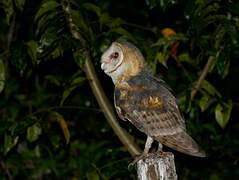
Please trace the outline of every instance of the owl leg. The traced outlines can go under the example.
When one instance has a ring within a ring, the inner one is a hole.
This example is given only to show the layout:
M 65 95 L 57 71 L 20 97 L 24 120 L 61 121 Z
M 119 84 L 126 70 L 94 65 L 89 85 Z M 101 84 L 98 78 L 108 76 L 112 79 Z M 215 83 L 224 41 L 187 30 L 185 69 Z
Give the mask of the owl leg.
M 158 147 L 157 154 L 158 152 L 160 156 L 167 156 L 171 153 L 165 152 L 162 150 L 163 146 L 159 141 L 158 143 Z
M 144 155 L 148 154 L 149 151 L 154 140 L 152 140 L 154 139 L 149 136 L 147 136 L 147 140 L 146 141 L 144 150 L 142 155 Z
M 158 151 L 162 151 L 163 146 L 159 141 L 158 144 Z
M 133 162 L 129 164 L 129 167 L 134 165 L 134 164 L 148 155 L 149 151 L 154 140 L 149 136 L 147 136 L 147 140 L 146 141 L 144 150 L 142 154 L 136 157 L 134 161 Z

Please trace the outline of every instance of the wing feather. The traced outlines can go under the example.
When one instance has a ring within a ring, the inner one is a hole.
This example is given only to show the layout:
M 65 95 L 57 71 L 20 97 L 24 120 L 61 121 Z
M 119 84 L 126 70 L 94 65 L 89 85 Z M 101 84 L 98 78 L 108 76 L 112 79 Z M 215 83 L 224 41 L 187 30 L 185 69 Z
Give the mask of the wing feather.
M 126 94 L 124 91 L 124 97 L 121 97 L 121 89 L 116 88 L 115 93 L 115 106 L 120 108 L 124 113 L 124 114 L 118 112 L 119 116 L 123 119 L 127 119 L 131 122 L 140 130 L 146 134 L 150 136 L 171 135 L 185 130 L 185 124 L 184 119 L 181 114 L 176 103 L 176 99 L 169 89 L 162 80 L 158 80 L 152 78 L 148 79 L 144 79 L 143 87 L 133 82 L 129 82 L 129 86 L 132 90 L 128 90 Z

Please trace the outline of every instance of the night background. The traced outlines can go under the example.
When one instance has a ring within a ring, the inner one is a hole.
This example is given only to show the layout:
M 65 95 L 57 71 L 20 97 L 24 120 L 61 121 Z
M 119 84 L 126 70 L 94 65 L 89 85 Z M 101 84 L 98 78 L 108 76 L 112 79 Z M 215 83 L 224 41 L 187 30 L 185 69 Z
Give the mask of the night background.
M 95 0 L 0 0 L 0 179 L 71 179 L 102 180 L 115 179 L 137 179 L 136 168 L 128 168 L 129 163 L 133 161 L 133 153 L 123 144 L 118 135 L 119 131 L 112 129 L 112 123 L 116 129 L 119 125 L 127 131 L 122 131 L 126 139 L 130 139 L 134 148 L 142 150 L 146 139 L 146 135 L 137 130 L 130 122 L 120 120 L 118 116 L 110 118 L 108 113 L 114 113 L 113 100 L 114 86 L 111 79 L 100 69 L 100 57 L 110 44 L 119 38 L 124 38 L 136 45 L 142 52 L 150 68 L 155 75 L 162 78 L 169 84 L 178 100 L 179 106 L 185 118 L 188 132 L 206 152 L 207 158 L 199 158 L 186 155 L 165 147 L 163 151 L 170 151 L 174 153 L 178 179 L 220 180 L 225 179 L 236 180 L 239 176 L 239 60 L 239 2 L 231 0 L 127 0 L 117 1 Z

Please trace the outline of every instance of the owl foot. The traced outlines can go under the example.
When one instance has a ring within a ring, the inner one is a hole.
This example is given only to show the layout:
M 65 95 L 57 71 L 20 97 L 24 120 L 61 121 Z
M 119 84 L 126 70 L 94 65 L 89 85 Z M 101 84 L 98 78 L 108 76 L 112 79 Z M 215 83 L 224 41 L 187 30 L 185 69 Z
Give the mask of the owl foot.
M 163 157 L 168 156 L 172 154 L 171 152 L 165 152 L 161 150 L 156 152 L 160 157 Z
M 136 156 L 133 162 L 132 162 L 128 165 L 128 169 L 132 169 L 130 168 L 132 167 L 140 160 L 148 157 L 149 155 L 149 153 L 145 154 L 147 153 L 143 153 L 140 155 Z
M 128 165 L 128 168 L 133 167 L 135 164 L 136 163 L 140 160 L 145 158 L 149 156 L 150 152 L 149 154 L 149 149 L 150 149 L 153 142 L 154 141 L 153 138 L 152 138 L 149 136 L 147 136 L 147 140 L 146 141 L 144 150 L 142 154 L 138 156 L 136 156 L 134 161 Z

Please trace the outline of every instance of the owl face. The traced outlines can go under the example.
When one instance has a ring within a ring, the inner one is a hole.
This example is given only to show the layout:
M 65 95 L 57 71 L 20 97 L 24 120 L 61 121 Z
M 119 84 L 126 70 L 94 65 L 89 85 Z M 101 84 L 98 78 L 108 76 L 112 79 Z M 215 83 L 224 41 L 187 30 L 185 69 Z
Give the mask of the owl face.
M 138 49 L 132 44 L 124 41 L 118 42 L 120 41 L 117 41 L 112 43 L 110 47 L 105 51 L 101 58 L 101 67 L 104 72 L 111 77 L 114 83 L 114 84 L 118 84 L 120 82 L 125 81 L 138 74 L 144 67 L 144 59 L 142 55 Z
M 122 50 L 118 44 L 114 42 L 105 52 L 102 56 L 101 59 L 101 68 L 104 72 L 110 76 L 116 72 L 114 71 L 118 71 L 117 70 L 121 65 L 123 61 L 124 56 Z

